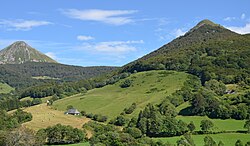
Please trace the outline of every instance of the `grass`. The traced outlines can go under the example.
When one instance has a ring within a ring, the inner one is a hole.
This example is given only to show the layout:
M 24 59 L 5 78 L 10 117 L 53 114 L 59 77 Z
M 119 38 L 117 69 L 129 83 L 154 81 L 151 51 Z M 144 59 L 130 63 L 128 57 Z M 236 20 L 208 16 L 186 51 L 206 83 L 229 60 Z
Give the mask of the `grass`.
M 60 78 L 55 78 L 47 76 L 36 76 L 31 78 L 37 79 L 40 80 L 38 79 L 43 80 L 60 80 Z
M 225 146 L 234 146 L 236 141 L 239 139 L 245 144 L 248 141 L 250 141 L 250 134 L 236 133 L 224 133 L 222 134 L 217 134 L 199 135 L 193 135 L 192 137 L 194 141 L 197 146 L 201 146 L 204 145 L 204 137 L 206 136 L 210 136 L 215 140 L 217 144 L 221 141 L 223 142 Z M 155 138 L 155 140 L 160 140 L 166 143 L 167 142 L 171 143 L 172 144 L 176 144 L 176 141 L 180 139 L 182 137 L 176 136 L 178 137 L 161 138 Z
M 155 104 L 160 102 L 166 96 L 171 94 L 182 87 L 184 82 L 188 78 L 186 73 L 170 71 L 149 71 L 147 72 L 142 72 L 134 74 L 127 78 L 126 79 L 132 80 L 132 85 L 127 88 L 121 88 L 120 85 L 125 79 L 121 80 L 113 85 L 109 85 L 102 88 L 90 90 L 84 95 L 77 95 L 59 100 L 54 103 L 54 108 L 65 111 L 68 105 L 72 105 L 80 111 L 84 110 L 88 113 L 100 114 L 105 115 L 109 117 L 109 119 L 114 118 L 122 112 L 124 108 L 128 108 L 131 104 L 135 102 L 138 106 L 131 116 L 138 114 L 141 109 L 142 109 L 149 103 Z
M 51 146 L 89 146 L 91 145 L 87 142 L 82 143 L 73 144 L 61 145 L 48 145 Z
M 3 93 L 9 93 L 13 90 L 15 89 L 13 88 L 7 84 L 5 83 L 0 83 L 0 94 Z
M 200 122 L 205 119 L 207 119 L 211 120 L 214 124 L 214 128 L 213 131 L 230 131 L 245 130 L 247 130 L 243 128 L 243 127 L 245 123 L 245 120 L 240 120 L 228 119 L 224 120 L 220 119 L 210 119 L 208 117 L 202 116 L 177 116 L 177 119 L 180 119 L 187 123 L 190 123 L 190 121 L 193 121 L 196 127 L 196 130 L 201 130 L 200 127 Z
M 48 97 L 41 98 L 42 102 L 42 103 L 46 103 L 47 101 L 47 100 L 51 99 L 52 96 L 48 96 Z M 26 97 L 19 100 L 21 101 L 30 100 L 31 101 L 34 99 L 30 97 Z
M 82 126 L 83 124 L 88 122 L 90 120 L 86 118 L 69 115 L 65 115 L 64 112 L 52 109 L 51 107 L 46 105 L 47 104 L 41 104 L 39 105 L 38 105 L 30 107 L 24 109 L 24 111 L 30 112 L 32 115 L 33 116 L 32 121 L 23 124 L 23 125 L 36 131 L 42 128 L 46 128 L 46 127 L 55 125 L 59 123 L 63 125 L 70 125 L 73 127 L 78 128 L 82 128 Z

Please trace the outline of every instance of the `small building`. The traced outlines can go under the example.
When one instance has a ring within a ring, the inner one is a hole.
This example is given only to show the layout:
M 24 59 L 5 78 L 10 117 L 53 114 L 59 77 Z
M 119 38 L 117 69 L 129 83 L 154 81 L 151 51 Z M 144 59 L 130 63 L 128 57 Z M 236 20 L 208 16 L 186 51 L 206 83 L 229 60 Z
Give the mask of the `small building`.
M 77 109 L 71 108 L 73 109 L 69 109 L 65 114 L 78 115 L 80 115 L 80 113 Z

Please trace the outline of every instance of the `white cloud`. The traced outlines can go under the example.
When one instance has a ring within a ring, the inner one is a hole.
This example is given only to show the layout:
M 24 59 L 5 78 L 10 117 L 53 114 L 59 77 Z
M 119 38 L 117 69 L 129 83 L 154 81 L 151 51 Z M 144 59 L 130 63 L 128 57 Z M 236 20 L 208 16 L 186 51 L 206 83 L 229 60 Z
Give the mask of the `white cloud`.
M 57 60 L 57 58 L 55 54 L 56 53 L 50 52 L 48 52 L 44 54 L 55 60 Z
M 118 55 L 127 53 L 132 52 L 137 50 L 135 46 L 133 45 L 137 44 L 141 44 L 145 42 L 142 40 L 138 40 L 140 41 L 115 41 L 101 42 L 92 44 L 88 43 L 84 43 L 82 46 L 78 47 L 78 50 L 87 50 L 91 51 L 95 53 L 105 53 L 113 55 Z
M 230 21 L 229 22 L 231 21 L 238 20 L 244 20 L 246 18 L 246 14 L 244 13 L 242 13 L 240 17 L 227 17 L 222 20 L 226 21 Z
M 94 9 L 82 10 L 72 9 L 68 9 L 66 10 L 62 10 L 62 13 L 71 18 L 87 21 L 96 21 L 114 25 L 122 25 L 127 24 L 133 22 L 133 21 L 130 17 L 126 16 L 129 15 L 133 14 L 137 12 L 137 10 L 108 10 Z
M 114 42 L 104 42 L 106 43 L 102 43 L 98 44 L 95 46 L 94 47 L 95 50 L 101 52 L 112 52 L 121 53 L 135 51 L 136 49 L 135 47 L 131 46 L 121 43 L 117 44 Z
M 29 20 L 16 19 L 18 20 L 0 20 L 0 26 L 7 28 L 7 30 L 14 30 L 18 31 L 19 30 L 29 30 L 33 28 L 34 27 L 42 26 L 47 25 L 53 24 L 53 23 L 46 21 Z
M 242 13 L 241 18 L 242 20 L 246 18 L 246 17 L 245 13 Z
M 170 22 L 168 19 L 164 18 L 159 18 L 158 21 L 159 21 L 158 24 L 159 26 L 163 26 L 169 24 Z
M 242 27 L 237 27 L 233 26 L 225 27 L 231 30 L 232 31 L 236 32 L 240 34 L 245 34 L 250 33 L 250 23 L 246 24 L 246 25 Z
M 227 17 L 222 20 L 226 21 L 232 21 L 236 19 L 236 17 Z
M 178 37 L 183 35 L 187 32 L 182 30 L 183 29 L 176 29 L 173 34 L 174 34 L 175 37 Z
M 78 35 L 77 38 L 77 40 L 84 41 L 85 41 L 96 39 L 94 37 L 90 36 Z

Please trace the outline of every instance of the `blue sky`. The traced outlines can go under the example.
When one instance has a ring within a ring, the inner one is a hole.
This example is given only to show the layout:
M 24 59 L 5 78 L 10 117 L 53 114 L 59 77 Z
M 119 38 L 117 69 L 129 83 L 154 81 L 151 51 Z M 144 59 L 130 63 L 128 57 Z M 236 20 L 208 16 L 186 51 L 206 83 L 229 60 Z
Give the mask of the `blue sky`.
M 135 0 L 48 0 L 9 0 L 1 2 L 0 11 L 0 48 L 2 49 L 17 40 L 24 40 L 33 47 L 46 54 L 63 64 L 67 64 L 85 66 L 98 66 L 102 65 L 117 66 L 121 66 L 134 60 L 160 47 L 186 32 L 200 21 L 204 19 L 209 19 L 241 34 L 250 33 L 250 1 L 246 0 L 237 1 L 235 0 L 211 0 L 207 1 L 195 0 L 177 0 L 173 1 L 163 0 L 147 0 L 143 1 Z

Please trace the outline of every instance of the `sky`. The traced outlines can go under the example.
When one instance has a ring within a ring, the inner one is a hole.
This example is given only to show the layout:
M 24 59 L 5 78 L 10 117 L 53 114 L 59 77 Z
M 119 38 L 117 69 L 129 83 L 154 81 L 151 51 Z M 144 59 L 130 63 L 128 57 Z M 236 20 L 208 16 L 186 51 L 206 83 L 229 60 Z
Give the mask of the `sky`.
M 208 19 L 238 33 L 243 34 L 250 33 L 250 1 L 248 0 L 188 0 L 127 0 L 10 0 L 6 1 L 2 1 L 0 7 L 0 50 L 14 42 L 21 40 L 27 42 L 30 46 L 51 57 L 60 63 L 81 66 L 122 66 L 155 50 L 179 36 L 183 35 L 200 21 L 204 19 Z

